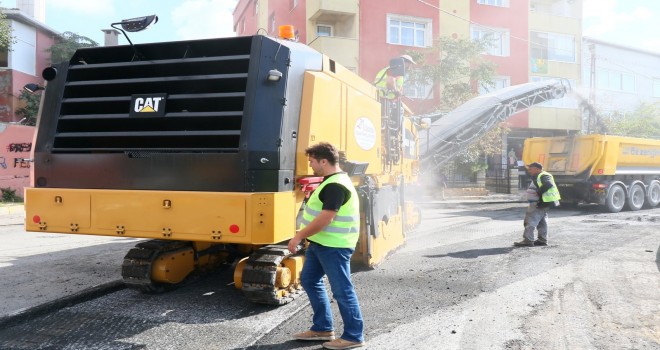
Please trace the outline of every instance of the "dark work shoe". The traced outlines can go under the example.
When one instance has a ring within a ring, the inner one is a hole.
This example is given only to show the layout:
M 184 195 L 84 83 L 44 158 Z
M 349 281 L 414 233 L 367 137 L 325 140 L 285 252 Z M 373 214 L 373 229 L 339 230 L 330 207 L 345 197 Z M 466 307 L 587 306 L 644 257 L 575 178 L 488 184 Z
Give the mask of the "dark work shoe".
M 517 247 L 532 247 L 535 245 L 534 242 L 535 241 L 530 241 L 525 240 L 518 242 L 514 242 L 513 245 Z
M 537 246 L 548 246 L 547 241 L 536 240 L 535 242 L 534 240 L 534 245 Z

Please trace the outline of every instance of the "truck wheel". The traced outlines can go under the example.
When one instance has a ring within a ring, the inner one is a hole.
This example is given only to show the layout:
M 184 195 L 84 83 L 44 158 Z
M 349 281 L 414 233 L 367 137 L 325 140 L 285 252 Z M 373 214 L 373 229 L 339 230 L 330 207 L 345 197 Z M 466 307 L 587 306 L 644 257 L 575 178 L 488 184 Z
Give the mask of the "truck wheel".
M 609 188 L 606 200 L 606 207 L 609 212 L 614 213 L 621 211 L 625 203 L 626 195 L 625 197 L 625 192 L 621 185 L 614 185 Z
M 649 207 L 656 207 L 659 203 L 660 205 L 660 181 L 655 180 L 650 183 L 651 184 L 647 187 L 646 198 L 646 202 Z
M 645 199 L 645 192 L 643 187 L 638 183 L 634 183 L 630 188 L 628 194 L 627 202 L 628 208 L 632 211 L 638 211 L 643 207 Z

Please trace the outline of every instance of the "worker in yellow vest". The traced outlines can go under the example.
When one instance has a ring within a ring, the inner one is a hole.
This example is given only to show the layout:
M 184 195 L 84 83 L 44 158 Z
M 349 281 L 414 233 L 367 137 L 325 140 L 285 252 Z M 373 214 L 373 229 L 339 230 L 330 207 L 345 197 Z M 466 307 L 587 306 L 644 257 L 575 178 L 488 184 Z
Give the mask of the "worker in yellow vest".
M 529 208 L 526 214 L 525 221 L 525 226 L 522 241 L 514 242 L 514 246 L 521 247 L 542 246 L 547 246 L 548 238 L 547 212 L 552 207 L 559 206 L 560 194 L 553 177 L 550 173 L 543 171 L 543 167 L 541 163 L 535 162 L 528 165 L 528 171 L 532 177 L 532 181 L 536 184 L 538 197 L 538 201 L 535 206 Z M 534 230 L 537 229 L 538 239 L 534 240 Z
M 294 339 L 315 341 L 328 340 L 322 345 L 329 349 L 346 349 L 364 346 L 364 327 L 360 308 L 350 274 L 350 261 L 359 237 L 360 223 L 359 198 L 351 179 L 339 166 L 339 155 L 337 149 L 329 143 L 321 143 L 305 149 L 309 164 L 315 175 L 324 177 L 323 181 L 312 193 L 304 207 L 300 228 L 288 244 L 288 249 L 294 254 L 304 238 L 310 242 L 305 252 L 305 261 L 301 275 L 301 283 L 308 296 L 313 312 L 313 323 L 310 330 L 293 335 Z M 335 339 L 332 313 L 329 299 L 323 280 L 323 276 L 327 276 L 344 324 L 344 331 L 341 337 Z
M 374 81 L 374 85 L 379 89 L 379 95 L 381 98 L 385 98 L 389 100 L 396 99 L 402 95 L 407 64 L 417 64 L 410 55 L 402 55 L 402 56 L 394 58 L 390 60 L 390 65 L 382 69 L 378 72 Z

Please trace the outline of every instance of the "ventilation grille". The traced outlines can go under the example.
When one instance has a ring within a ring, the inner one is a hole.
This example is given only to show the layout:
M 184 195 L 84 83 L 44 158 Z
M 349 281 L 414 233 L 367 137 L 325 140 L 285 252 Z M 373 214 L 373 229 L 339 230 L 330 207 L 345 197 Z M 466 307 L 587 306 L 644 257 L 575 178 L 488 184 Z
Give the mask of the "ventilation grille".
M 251 37 L 243 37 L 180 42 L 136 45 L 135 51 L 129 46 L 98 48 L 79 50 L 72 59 L 67 74 L 53 145 L 53 152 L 86 152 L 105 153 L 124 152 L 138 157 L 153 153 L 200 152 L 234 153 L 238 151 L 250 61 Z M 130 116 L 132 95 L 154 95 L 167 94 L 164 114 L 142 113 L 138 116 Z

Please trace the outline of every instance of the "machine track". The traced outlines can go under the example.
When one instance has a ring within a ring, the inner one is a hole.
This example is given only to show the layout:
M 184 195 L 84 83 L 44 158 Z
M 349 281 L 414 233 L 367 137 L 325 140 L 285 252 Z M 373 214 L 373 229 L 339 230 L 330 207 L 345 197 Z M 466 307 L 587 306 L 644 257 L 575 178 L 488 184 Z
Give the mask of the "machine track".
M 163 254 L 174 251 L 190 247 L 191 242 L 183 241 L 149 240 L 150 241 L 140 242 L 125 255 L 122 267 L 122 277 L 127 287 L 146 293 L 161 293 L 175 286 L 170 284 L 160 283 L 152 281 L 151 276 L 152 267 L 155 260 Z
M 273 305 L 284 305 L 294 300 L 298 295 L 302 294 L 302 289 L 300 285 L 296 283 L 292 283 L 287 286 L 278 286 L 278 267 L 281 267 L 284 259 L 291 255 L 286 245 L 269 245 L 260 248 L 251 255 L 248 259 L 242 273 L 242 289 L 247 299 L 252 302 Z

